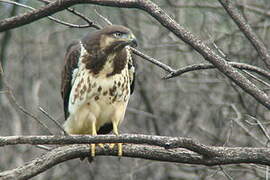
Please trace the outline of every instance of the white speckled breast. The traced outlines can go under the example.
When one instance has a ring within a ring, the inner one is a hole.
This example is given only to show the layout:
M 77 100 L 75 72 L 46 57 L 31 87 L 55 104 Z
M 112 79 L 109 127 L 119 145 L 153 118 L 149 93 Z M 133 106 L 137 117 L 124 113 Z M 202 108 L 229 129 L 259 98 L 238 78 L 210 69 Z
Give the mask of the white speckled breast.
M 120 74 L 116 74 L 112 76 L 107 76 L 108 72 L 112 71 L 111 65 L 112 61 L 108 60 L 104 67 L 102 71 L 96 75 L 92 74 L 90 70 L 86 69 L 84 64 L 81 62 L 86 51 L 81 44 L 81 57 L 78 64 L 79 66 L 75 73 L 73 73 L 73 77 L 72 82 L 74 83 L 71 90 L 69 101 L 69 111 L 70 115 L 68 119 L 64 124 L 64 127 L 67 132 L 71 134 L 92 134 L 92 122 L 96 122 L 96 127 L 97 131 L 103 125 L 108 122 L 112 122 L 114 121 L 119 125 L 123 120 L 127 105 L 130 95 L 130 80 L 129 76 L 128 65 L 122 70 Z

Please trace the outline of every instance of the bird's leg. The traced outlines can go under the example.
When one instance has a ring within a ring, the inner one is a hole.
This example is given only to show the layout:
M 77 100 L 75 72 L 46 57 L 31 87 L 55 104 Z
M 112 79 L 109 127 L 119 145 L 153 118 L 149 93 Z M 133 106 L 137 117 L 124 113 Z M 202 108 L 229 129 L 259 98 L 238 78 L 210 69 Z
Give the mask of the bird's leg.
M 119 135 L 118 130 L 118 124 L 119 123 L 113 122 L 113 133 L 118 136 Z M 122 156 L 123 152 L 122 149 L 122 143 L 117 143 L 118 145 L 118 156 Z
M 96 127 L 96 123 L 94 120 L 92 123 L 92 136 L 96 136 L 97 134 Z M 95 155 L 95 144 L 92 144 L 90 145 L 91 149 L 91 156 L 94 157 Z

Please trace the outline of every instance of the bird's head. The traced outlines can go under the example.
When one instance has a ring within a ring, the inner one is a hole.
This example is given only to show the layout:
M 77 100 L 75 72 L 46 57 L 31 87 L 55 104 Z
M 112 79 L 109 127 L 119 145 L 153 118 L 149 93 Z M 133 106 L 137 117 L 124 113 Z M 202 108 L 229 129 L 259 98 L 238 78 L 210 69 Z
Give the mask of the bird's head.
M 118 51 L 123 49 L 124 47 L 129 46 L 135 47 L 137 46 L 137 42 L 136 38 L 132 32 L 127 28 L 123 26 L 117 25 L 110 25 L 101 30 L 100 31 L 100 48 L 106 50 Z

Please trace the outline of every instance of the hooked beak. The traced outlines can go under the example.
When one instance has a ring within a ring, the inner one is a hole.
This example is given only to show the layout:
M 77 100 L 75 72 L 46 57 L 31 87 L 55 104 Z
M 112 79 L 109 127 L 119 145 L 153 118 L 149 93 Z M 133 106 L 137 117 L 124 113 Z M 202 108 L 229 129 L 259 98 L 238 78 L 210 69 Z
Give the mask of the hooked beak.
M 131 35 L 130 33 L 128 40 L 129 38 L 129 43 L 131 47 L 137 47 L 138 44 L 137 41 L 136 37 L 131 33 Z
M 119 44 L 115 47 L 114 46 L 114 50 L 119 50 L 123 48 L 128 45 L 132 47 L 136 47 L 137 45 L 137 40 L 135 36 L 131 33 L 125 38 L 123 40 L 122 38 Z

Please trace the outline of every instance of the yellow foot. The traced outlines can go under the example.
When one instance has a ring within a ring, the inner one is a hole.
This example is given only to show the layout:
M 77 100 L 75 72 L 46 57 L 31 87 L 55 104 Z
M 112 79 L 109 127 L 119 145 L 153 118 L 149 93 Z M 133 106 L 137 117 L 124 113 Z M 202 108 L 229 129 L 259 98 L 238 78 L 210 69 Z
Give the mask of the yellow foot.
M 98 145 L 99 147 L 104 149 L 104 144 L 100 143 Z
M 94 157 L 95 155 L 95 144 L 90 144 L 91 153 L 91 157 Z
M 90 149 L 91 157 L 95 157 L 96 152 L 95 154 L 95 152 L 96 144 L 90 144 Z M 104 148 L 104 144 L 100 143 L 97 145 L 101 148 Z
M 123 154 L 122 147 L 122 143 L 117 143 L 118 147 L 118 156 L 122 156 Z M 109 146 L 110 149 L 113 149 L 115 145 L 115 143 L 110 143 Z
M 118 143 L 118 156 L 122 156 L 123 155 L 122 144 L 123 143 Z
M 115 144 L 113 143 L 109 143 L 109 148 L 112 149 L 114 148 Z

